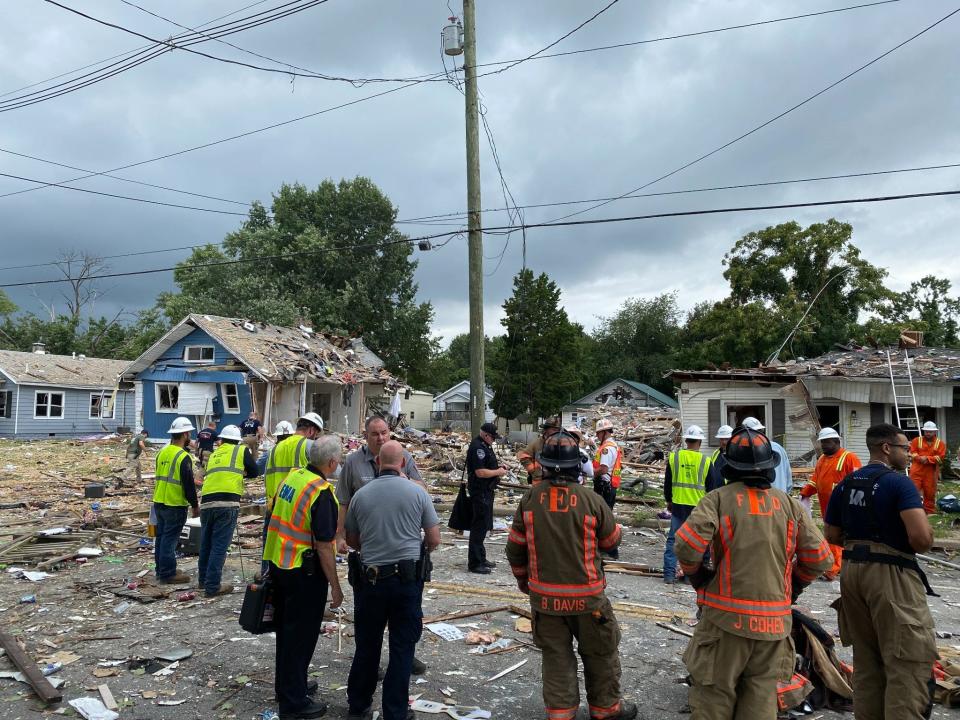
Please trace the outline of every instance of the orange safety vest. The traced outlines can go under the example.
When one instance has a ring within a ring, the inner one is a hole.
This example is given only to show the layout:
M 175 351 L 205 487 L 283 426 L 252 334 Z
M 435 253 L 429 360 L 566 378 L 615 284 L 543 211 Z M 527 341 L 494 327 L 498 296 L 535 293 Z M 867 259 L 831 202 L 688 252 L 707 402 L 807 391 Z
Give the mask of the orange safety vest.
M 304 553 L 313 546 L 313 536 L 311 528 L 311 508 L 318 496 L 325 491 L 329 491 L 336 502 L 330 483 L 322 476 L 311 472 L 305 468 L 298 468 L 289 473 L 277 493 L 268 529 L 262 558 L 282 569 L 293 569 L 301 566 Z
M 599 446 L 595 455 L 593 463 L 594 473 L 598 473 L 601 466 L 600 460 L 604 449 L 611 446 L 617 451 L 617 458 L 612 469 L 610 467 L 611 479 L 611 484 L 614 489 L 618 489 L 621 483 L 622 467 L 622 453 L 618 445 L 612 438 L 609 438 Z

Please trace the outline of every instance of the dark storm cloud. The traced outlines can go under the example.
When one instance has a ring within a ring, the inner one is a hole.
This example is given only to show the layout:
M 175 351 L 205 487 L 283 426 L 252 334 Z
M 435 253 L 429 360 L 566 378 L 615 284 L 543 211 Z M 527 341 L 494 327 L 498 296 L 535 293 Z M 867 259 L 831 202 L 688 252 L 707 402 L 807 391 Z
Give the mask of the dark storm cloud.
M 616 195 L 635 188 L 711 150 L 798 102 L 917 32 L 953 9 L 943 0 L 905 1 L 873 8 L 606 52 L 532 61 L 481 80 L 482 97 L 508 182 L 520 204 Z M 683 307 L 725 295 L 721 257 L 744 232 L 792 219 L 807 223 L 834 216 L 854 223 L 856 240 L 868 259 L 891 269 L 890 285 L 901 288 L 929 272 L 947 276 L 960 286 L 960 262 L 950 253 L 916 252 L 918 247 L 948 248 L 957 219 L 957 200 L 935 199 L 894 204 L 687 218 L 529 231 L 527 264 L 559 281 L 569 313 L 589 327 L 627 298 L 676 291 Z M 463 100 L 455 88 L 435 82 L 277 129 L 120 173 L 127 177 L 242 201 L 266 200 L 281 183 L 367 175 L 380 185 L 407 218 L 464 208 Z M 77 93 L 0 116 L 0 146 L 98 170 L 124 165 L 302 115 L 386 89 L 267 75 L 177 52 Z M 648 189 L 659 191 L 954 162 L 960 98 L 952 91 L 960 18 L 955 17 L 792 114 L 716 155 Z M 351 77 L 408 77 L 442 70 L 438 33 L 448 13 L 445 2 L 374 3 L 333 0 L 303 14 L 230 37 L 237 45 L 305 67 Z M 3 267 L 52 259 L 62 247 L 104 255 L 219 241 L 241 218 L 154 207 L 51 188 L 0 199 Z M 141 41 L 37 2 L 7 13 L 0 59 L 4 92 L 139 45 Z M 838 7 L 846 3 L 636 2 L 622 1 L 555 50 L 626 42 Z M 737 205 L 771 204 L 954 188 L 960 172 L 945 170 L 928 173 L 621 201 L 580 217 L 593 218 Z M 569 31 L 603 4 L 577 2 L 517 3 L 481 2 L 478 20 L 480 62 L 523 57 Z M 419 255 L 420 296 L 436 304 L 436 332 L 448 336 L 466 329 L 466 242 L 457 238 L 438 251 Z M 520 233 L 514 233 L 496 269 L 505 238 L 485 239 L 487 332 L 498 333 L 500 306 L 522 261 Z M 97 311 L 149 306 L 158 291 L 172 288 L 169 274 L 113 281 Z M 231 11 L 244 3 L 143 0 L 143 6 L 190 26 Z M 76 3 L 76 8 L 164 38 L 178 30 L 120 3 Z M 237 211 L 238 207 L 99 178 L 82 183 L 84 188 Z M 74 172 L 0 154 L 2 172 L 49 180 L 71 178 Z M 498 179 L 483 142 L 483 206 L 502 206 Z M 114 259 L 115 271 L 171 265 L 184 253 Z M 51 285 L 9 292 L 25 308 L 57 295 Z M 50 268 L 0 272 L 3 281 L 50 277 Z M 580 207 L 528 210 L 530 222 L 550 220 Z M 243 61 L 254 60 L 215 42 L 197 48 Z M 411 236 L 436 232 L 434 226 L 403 226 Z M 26 183 L 2 179 L 0 193 L 21 189 Z M 506 215 L 486 215 L 485 225 L 504 224 Z

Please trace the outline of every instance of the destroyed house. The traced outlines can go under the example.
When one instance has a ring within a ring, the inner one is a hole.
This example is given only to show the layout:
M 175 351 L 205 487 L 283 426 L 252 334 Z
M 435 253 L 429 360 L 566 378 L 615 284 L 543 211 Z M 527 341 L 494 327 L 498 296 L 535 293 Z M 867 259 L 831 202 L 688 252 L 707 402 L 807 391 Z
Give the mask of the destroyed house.
M 134 423 L 134 394 L 132 384 L 118 382 L 127 361 L 79 356 L 47 354 L 41 343 L 36 343 L 33 352 L 0 350 L 0 437 L 35 438 L 63 438 L 115 432 Z
M 195 314 L 187 316 L 124 370 L 124 378 L 132 381 L 136 390 L 136 425 L 147 429 L 150 440 L 165 440 L 171 421 L 178 416 L 188 416 L 197 428 L 212 419 L 220 430 L 227 424 L 241 424 L 252 410 L 258 413 L 266 432 L 271 432 L 279 420 L 294 421 L 307 410 L 320 414 L 329 430 L 344 433 L 358 432 L 369 409 L 380 406 L 385 389 L 392 392 L 401 384 L 382 367 L 383 363 L 361 340 L 315 332 L 306 326 L 290 328 L 232 318 Z
M 716 430 L 722 423 L 735 426 L 747 416 L 757 416 L 766 426 L 768 435 L 783 445 L 794 464 L 812 464 L 818 451 L 816 436 L 821 427 L 835 427 L 846 448 L 856 453 L 864 462 L 869 455 L 865 441 L 867 427 L 882 422 L 897 424 L 891 368 L 900 395 L 910 386 L 905 357 L 909 359 L 917 412 L 912 399 L 899 401 L 902 426 L 910 437 L 916 436 L 916 422 L 935 421 L 952 454 L 960 443 L 960 349 L 926 347 L 905 350 L 894 347 L 838 349 L 811 359 L 789 360 L 755 368 L 717 368 L 705 370 L 674 370 L 667 374 L 676 384 L 683 423 L 700 425 L 707 431 L 709 447 L 717 447 Z
M 677 402 L 672 398 L 646 384 L 620 378 L 611 381 L 562 408 L 562 422 L 565 427 L 576 424 L 581 417 L 586 417 L 588 409 L 601 405 L 610 407 L 649 408 L 678 408 Z

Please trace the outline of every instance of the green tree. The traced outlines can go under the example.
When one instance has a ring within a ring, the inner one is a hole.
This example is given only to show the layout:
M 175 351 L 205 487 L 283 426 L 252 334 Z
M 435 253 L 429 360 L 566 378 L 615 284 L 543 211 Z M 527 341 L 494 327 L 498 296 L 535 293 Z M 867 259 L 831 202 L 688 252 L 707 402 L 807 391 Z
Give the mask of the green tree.
M 437 350 L 430 359 L 429 365 L 425 372 L 408 380 L 417 388 L 435 393 L 441 392 L 464 380 L 468 380 L 470 375 L 470 355 L 469 334 L 464 333 L 454 336 L 447 348 Z M 485 354 L 488 376 L 490 372 L 490 362 L 501 339 L 487 337 L 485 341 Z
M 1 318 L 14 314 L 18 309 L 17 305 L 12 301 L 9 298 L 5 292 L 0 288 L 0 318 Z
M 837 342 L 845 342 L 857 334 L 859 314 L 873 308 L 890 296 L 882 282 L 888 272 L 867 262 L 852 241 L 852 225 L 831 220 L 804 228 L 794 221 L 747 234 L 737 242 L 723 260 L 727 267 L 723 275 L 731 285 L 730 299 L 734 304 L 761 303 L 776 316 L 782 317 L 788 329 L 800 322 L 806 309 L 811 308 L 784 352 L 811 357 L 827 351 Z
M 560 304 L 560 288 L 544 274 L 535 277 L 532 271 L 525 269 L 513 279 L 513 295 L 503 303 L 505 316 L 501 321 L 507 332 L 502 344 L 495 348 L 491 362 L 490 384 L 494 393 L 492 407 L 499 416 L 511 419 L 526 413 L 541 417 L 560 412 L 562 406 L 574 399 L 582 387 L 584 366 L 584 333 L 580 326 L 571 322 Z
M 675 367 L 687 369 L 702 369 L 718 367 L 727 363 L 734 367 L 752 367 L 764 361 L 781 342 L 789 330 L 788 324 L 778 312 L 757 301 L 742 304 L 729 299 L 714 303 L 704 302 L 697 305 L 690 311 L 685 324 L 678 336 L 678 344 L 675 356 Z
M 417 284 L 412 279 L 418 263 L 410 257 L 414 250 L 395 226 L 396 210 L 389 200 L 369 179 L 359 177 L 352 180 L 325 181 L 312 191 L 301 184 L 283 185 L 272 201 L 272 216 L 256 203 L 243 227 L 227 236 L 221 248 L 210 245 L 196 250 L 173 274 L 180 292 L 160 295 L 159 304 L 170 321 L 177 321 L 189 312 L 204 312 L 288 325 L 304 318 L 320 329 L 359 335 L 382 357 L 390 370 L 411 377 L 422 377 L 438 347 L 428 333 L 434 310 L 430 303 L 416 303 Z M 234 260 L 253 261 L 207 267 L 200 266 Z
M 603 318 L 593 334 L 590 388 L 598 386 L 618 377 L 642 382 L 668 392 L 672 383 L 662 377 L 674 365 L 681 318 L 675 293 L 667 293 L 648 300 L 633 298 L 627 300 L 611 317 Z
M 951 297 L 952 284 L 949 279 L 928 275 L 912 283 L 907 291 L 894 294 L 878 311 L 878 317 L 868 322 L 863 333 L 884 344 L 895 343 L 902 329 L 922 330 L 924 334 L 924 343 L 929 346 L 941 346 L 950 347 L 960 345 L 960 325 L 960 297 Z

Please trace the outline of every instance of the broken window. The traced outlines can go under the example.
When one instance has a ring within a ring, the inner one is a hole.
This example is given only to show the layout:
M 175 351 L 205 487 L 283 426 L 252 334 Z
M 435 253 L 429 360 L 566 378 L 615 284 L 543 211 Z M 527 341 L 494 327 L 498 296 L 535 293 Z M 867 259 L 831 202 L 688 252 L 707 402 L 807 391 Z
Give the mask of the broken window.
M 51 392 L 37 391 L 35 397 L 35 418 L 63 418 L 64 396 L 63 392 Z
M 840 408 L 839 404 L 816 404 L 816 409 L 821 429 L 832 428 L 842 435 L 840 421 Z
M 238 389 L 236 383 L 228 383 L 221 386 L 224 404 L 224 412 L 228 414 L 236 414 L 240 413 L 240 405 Z
M 157 411 L 164 412 L 176 412 L 179 408 L 179 388 L 177 384 L 173 383 L 156 383 L 156 403 Z
M 194 363 L 212 363 L 214 360 L 214 346 L 201 346 L 185 346 L 183 358 L 185 362 Z
M 765 427 L 767 424 L 767 406 L 764 404 L 734 404 L 726 403 L 725 408 L 726 425 L 727 424 L 735 428 L 742 424 L 743 420 L 748 417 L 756 417 Z
M 89 419 L 99 418 L 104 419 L 112 419 L 114 415 L 113 407 L 110 401 L 110 396 L 99 393 L 91 393 L 90 398 Z
M 0 391 L 0 418 L 10 418 L 12 415 L 12 391 Z

